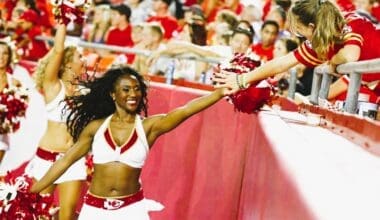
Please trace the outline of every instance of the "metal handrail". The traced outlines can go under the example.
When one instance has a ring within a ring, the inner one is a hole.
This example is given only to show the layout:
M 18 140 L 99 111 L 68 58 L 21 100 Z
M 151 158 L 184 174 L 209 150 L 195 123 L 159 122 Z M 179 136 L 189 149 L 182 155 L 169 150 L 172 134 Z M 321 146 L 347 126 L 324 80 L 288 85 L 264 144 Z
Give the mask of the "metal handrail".
M 345 102 L 345 111 L 349 113 L 356 113 L 357 108 L 358 96 L 361 83 L 362 74 L 365 73 L 365 74 L 378 73 L 380 72 L 380 58 L 375 59 L 367 60 L 345 63 L 337 66 L 336 71 L 340 74 L 350 74 L 350 81 L 348 86 L 348 90 Z M 310 101 L 314 104 L 318 104 L 318 98 L 328 99 L 327 98 L 332 78 L 332 73 L 330 69 L 327 65 L 322 65 L 315 67 L 313 79 L 312 89 L 310 97 Z
M 78 37 L 67 36 L 65 41 L 72 41 L 78 46 L 86 48 L 90 48 L 106 50 L 117 52 L 119 52 L 129 54 L 134 54 L 146 56 L 150 56 L 153 52 L 149 50 L 138 49 L 130 47 L 117 46 L 113 45 L 108 45 L 100 43 L 96 43 L 85 41 Z M 197 61 L 201 61 L 209 63 L 215 63 L 217 64 L 222 62 L 224 58 L 210 57 L 203 57 L 195 55 L 176 55 L 172 56 L 168 55 L 160 55 L 163 57 L 181 59 L 192 60 Z M 45 36 L 36 36 L 36 40 L 46 41 L 51 43 L 54 42 L 54 38 Z

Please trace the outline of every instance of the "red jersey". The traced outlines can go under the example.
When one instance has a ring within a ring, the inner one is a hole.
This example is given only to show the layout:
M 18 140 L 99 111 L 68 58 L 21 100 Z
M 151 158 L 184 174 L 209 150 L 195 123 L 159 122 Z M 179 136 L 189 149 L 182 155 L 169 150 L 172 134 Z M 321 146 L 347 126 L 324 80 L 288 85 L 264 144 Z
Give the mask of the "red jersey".
M 265 62 L 273 59 L 273 57 L 274 45 L 273 45 L 268 48 L 263 48 L 263 45 L 260 43 L 257 44 L 251 47 L 252 51 L 261 58 L 260 59 L 260 60 Z
M 147 19 L 147 22 L 159 22 L 163 28 L 164 30 L 164 39 L 166 39 L 167 40 L 172 38 L 173 32 L 179 29 L 179 25 L 177 21 L 174 17 L 168 16 L 161 16 L 163 17 L 157 16 L 152 16 Z
M 131 25 L 129 25 L 123 30 L 122 30 L 118 28 L 111 28 L 109 32 L 105 43 L 110 45 L 125 46 L 130 47 L 134 45 L 132 40 L 131 37 L 132 28 Z
M 107 39 L 105 39 L 105 44 L 112 45 L 120 46 L 125 47 L 132 47 L 135 45 L 134 44 L 131 37 L 132 29 L 131 25 L 128 25 L 125 29 L 121 30 L 121 29 L 115 27 L 110 29 L 109 33 L 108 31 Z M 134 59 L 135 54 L 127 54 L 128 62 L 128 63 L 132 63 Z
M 349 13 L 345 15 L 347 23 L 343 30 L 344 35 L 342 44 L 336 44 L 328 53 L 328 60 L 332 58 L 338 51 L 346 45 L 356 45 L 360 47 L 361 51 L 360 55 L 359 60 L 366 60 L 371 59 L 380 58 L 380 49 L 379 51 L 378 46 L 380 39 L 380 29 L 377 29 L 369 20 L 354 13 Z M 326 61 L 319 59 L 316 53 L 312 48 L 310 41 L 306 41 L 299 47 L 293 52 L 298 61 L 303 64 L 309 67 L 313 67 L 321 64 Z M 362 80 L 367 82 L 376 80 L 380 80 L 380 73 L 373 74 L 362 74 Z

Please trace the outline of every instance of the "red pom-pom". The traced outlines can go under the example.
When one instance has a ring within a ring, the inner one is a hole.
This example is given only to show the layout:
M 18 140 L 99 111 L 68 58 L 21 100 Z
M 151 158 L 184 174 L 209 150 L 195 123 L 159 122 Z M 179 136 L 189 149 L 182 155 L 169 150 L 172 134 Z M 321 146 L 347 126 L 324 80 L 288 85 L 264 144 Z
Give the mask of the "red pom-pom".
M 246 89 L 241 90 L 234 94 L 229 96 L 236 110 L 246 113 L 253 113 L 257 111 L 265 104 L 269 102 L 272 96 L 272 89 L 269 83 L 266 83 L 266 80 L 258 83 L 252 84 Z M 227 64 L 221 65 L 220 68 L 224 70 L 238 74 L 246 73 L 253 70 L 257 67 L 262 63 L 252 54 L 247 54 L 237 53 L 231 61 Z
M 53 12 L 55 19 L 61 21 L 66 25 L 67 25 L 71 22 L 73 22 L 80 25 L 84 22 L 85 16 L 85 10 L 87 6 L 89 3 L 86 1 L 82 1 L 79 3 L 77 3 L 69 1 L 57 1 L 55 5 L 54 6 Z
M 237 110 L 246 113 L 252 113 L 257 111 L 265 104 L 266 104 L 271 97 L 271 88 L 269 87 L 256 87 L 256 83 L 255 85 L 252 85 L 248 88 L 240 91 L 235 94 L 230 96 L 232 102 Z
M 41 195 L 34 193 L 29 192 L 33 181 L 32 178 L 26 175 L 18 176 L 18 177 L 13 174 L 9 172 L 5 178 L 4 177 L 5 183 L 1 184 L 2 190 L 5 190 L 7 196 L 3 198 L 5 199 L 0 203 L 0 219 L 10 219 L 23 220 L 28 219 L 32 220 L 37 219 L 43 219 L 50 220 L 57 210 L 53 205 L 53 195 Z
M 28 98 L 25 91 L 23 91 L 22 87 L 16 86 L 10 87 L 8 86 L 0 92 L 0 134 L 12 133 L 18 130 L 20 126 L 20 119 L 25 116 L 26 111 L 27 107 Z

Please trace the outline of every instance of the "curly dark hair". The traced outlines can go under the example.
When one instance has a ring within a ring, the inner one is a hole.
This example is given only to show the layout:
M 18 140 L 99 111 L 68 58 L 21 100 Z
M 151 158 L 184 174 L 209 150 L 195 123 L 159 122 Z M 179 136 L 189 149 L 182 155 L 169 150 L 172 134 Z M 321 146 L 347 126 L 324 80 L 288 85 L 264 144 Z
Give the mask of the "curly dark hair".
M 114 91 L 116 83 L 120 77 L 127 75 L 134 76 L 138 81 L 142 95 L 142 99 L 135 113 L 139 115 L 142 111 L 146 117 L 147 115 L 147 106 L 148 101 L 147 96 L 147 85 L 143 77 L 135 70 L 127 66 L 120 66 L 122 67 L 113 68 L 107 71 L 102 77 L 84 80 L 80 80 L 78 84 L 82 86 L 81 91 L 83 94 L 72 96 L 66 98 L 67 105 L 66 106 L 65 111 L 70 111 L 69 117 L 67 119 L 66 124 L 70 133 L 74 139 L 75 142 L 84 128 L 90 121 L 98 119 L 104 118 L 115 112 L 116 108 L 114 101 L 110 94 Z

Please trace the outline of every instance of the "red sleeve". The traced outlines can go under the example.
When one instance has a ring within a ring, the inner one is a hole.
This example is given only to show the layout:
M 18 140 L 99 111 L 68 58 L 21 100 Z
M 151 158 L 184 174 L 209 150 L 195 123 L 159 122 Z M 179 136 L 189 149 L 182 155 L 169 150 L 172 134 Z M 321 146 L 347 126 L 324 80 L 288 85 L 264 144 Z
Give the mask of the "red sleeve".
M 297 60 L 301 63 L 308 67 L 314 67 L 323 63 L 325 61 L 318 59 L 316 52 L 311 48 L 310 42 L 309 44 L 308 41 L 305 41 L 293 52 Z
M 361 49 L 363 46 L 363 37 L 361 33 L 366 33 L 365 29 L 367 28 L 371 28 L 372 27 L 368 27 L 368 22 L 367 22 L 362 18 L 353 13 L 350 13 L 346 15 L 347 26 L 344 29 L 345 34 L 343 38 L 344 44 L 345 45 L 356 45 L 360 47 Z
M 173 32 L 177 30 L 179 26 L 178 25 L 177 21 L 173 18 L 170 18 L 170 17 L 162 21 L 162 25 L 163 25 L 165 30 L 164 37 L 165 39 L 169 39 L 173 37 L 172 36 Z
M 344 40 L 344 45 L 356 45 L 360 47 L 361 49 L 363 45 L 363 39 L 361 35 L 356 33 L 350 32 L 352 33 L 349 33 L 345 34 L 343 38 Z

